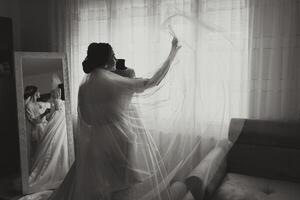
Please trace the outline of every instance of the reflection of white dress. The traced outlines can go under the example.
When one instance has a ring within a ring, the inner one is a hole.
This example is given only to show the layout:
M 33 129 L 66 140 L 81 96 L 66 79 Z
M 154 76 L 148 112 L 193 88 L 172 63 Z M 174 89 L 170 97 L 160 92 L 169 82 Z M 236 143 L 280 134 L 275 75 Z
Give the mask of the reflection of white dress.
M 37 149 L 35 154 L 31 172 L 29 178 L 29 184 L 30 188 L 34 191 L 38 191 L 48 189 L 52 189 L 57 188 L 65 176 L 69 169 L 68 156 L 67 131 L 66 127 L 65 108 L 64 101 L 60 100 L 57 100 L 58 107 L 59 109 L 54 112 L 51 118 L 48 123 L 44 128 L 42 136 L 39 141 Z
M 55 200 L 169 200 L 171 199 L 168 187 L 171 180 L 175 175 L 181 164 L 174 167 L 172 171 L 167 172 L 151 136 L 144 127 L 138 113 L 138 109 L 132 104 L 131 99 L 134 93 L 142 92 L 145 88 L 144 81 L 140 79 L 133 79 L 125 78 L 103 69 L 99 69 L 86 76 L 79 90 L 78 101 L 78 122 L 76 142 L 75 161 L 59 188 L 48 198 L 51 192 L 47 191 L 27 196 L 25 199 L 33 199 L 38 200 L 42 199 Z

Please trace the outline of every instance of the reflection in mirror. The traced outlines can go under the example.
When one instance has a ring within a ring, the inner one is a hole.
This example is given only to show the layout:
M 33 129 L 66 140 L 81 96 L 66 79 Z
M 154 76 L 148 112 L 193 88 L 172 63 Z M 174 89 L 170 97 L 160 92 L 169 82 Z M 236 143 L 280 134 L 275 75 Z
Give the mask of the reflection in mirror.
M 16 67 L 19 60 L 21 75 L 20 87 L 21 84 L 23 89 L 22 94 L 19 91 L 17 95 L 23 101 L 22 105 L 18 103 L 19 110 L 22 109 L 24 110 L 18 114 L 24 116 L 19 116 L 19 126 L 25 125 L 20 130 L 20 139 L 22 179 L 23 193 L 29 193 L 36 192 L 48 189 L 54 189 L 58 187 L 70 168 L 74 158 L 72 129 L 70 123 L 70 118 L 68 86 L 66 75 L 66 68 L 63 55 L 59 55 L 51 53 L 19 53 L 15 55 Z M 22 90 L 18 86 L 17 91 Z

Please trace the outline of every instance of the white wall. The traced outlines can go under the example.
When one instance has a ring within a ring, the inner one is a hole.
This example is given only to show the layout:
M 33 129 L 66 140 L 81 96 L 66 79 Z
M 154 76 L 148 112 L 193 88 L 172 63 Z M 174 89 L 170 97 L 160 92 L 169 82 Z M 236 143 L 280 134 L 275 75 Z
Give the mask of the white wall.
M 21 24 L 20 28 L 21 30 L 21 39 L 22 43 L 21 46 L 23 51 L 41 51 L 41 52 L 50 50 L 50 36 L 51 32 L 49 24 L 49 0 L 19 0 L 20 4 L 20 8 Z
M 51 82 L 52 84 L 52 77 L 53 73 L 45 73 L 41 74 L 29 76 L 24 77 L 23 80 L 24 87 L 28 86 L 29 85 L 33 85 L 37 86 L 41 94 L 49 93 L 51 91 L 52 87 Z M 62 71 L 58 72 L 56 72 L 61 78 L 62 76 Z
M 0 16 L 12 18 L 13 23 L 14 45 L 14 50 L 21 51 L 41 51 L 41 52 L 50 50 L 50 34 L 51 32 L 49 22 L 49 4 L 50 0 L 0 0 Z

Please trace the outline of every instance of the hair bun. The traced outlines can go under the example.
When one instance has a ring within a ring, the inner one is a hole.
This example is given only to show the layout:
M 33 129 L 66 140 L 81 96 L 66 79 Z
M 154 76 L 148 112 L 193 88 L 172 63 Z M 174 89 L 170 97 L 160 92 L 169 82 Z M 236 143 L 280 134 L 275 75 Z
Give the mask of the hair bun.
M 89 73 L 92 71 L 92 68 L 90 64 L 89 63 L 88 59 L 87 58 L 82 62 L 83 70 L 84 72 L 88 74 Z
M 92 43 L 88 46 L 87 55 L 87 56 L 83 62 L 82 61 L 83 70 L 85 73 L 89 73 L 96 68 L 102 68 L 106 65 L 112 54 L 112 47 L 107 43 Z

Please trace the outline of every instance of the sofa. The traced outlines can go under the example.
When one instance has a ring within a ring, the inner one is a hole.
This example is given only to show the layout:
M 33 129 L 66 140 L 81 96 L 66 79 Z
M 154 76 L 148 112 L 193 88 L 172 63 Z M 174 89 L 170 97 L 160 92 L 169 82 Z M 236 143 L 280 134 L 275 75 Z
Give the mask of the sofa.
M 230 125 L 228 135 L 229 140 L 224 140 L 217 145 L 200 163 L 185 181 L 188 189 L 196 200 L 204 199 L 205 200 L 300 200 L 300 121 L 272 121 L 244 119 L 232 119 Z

